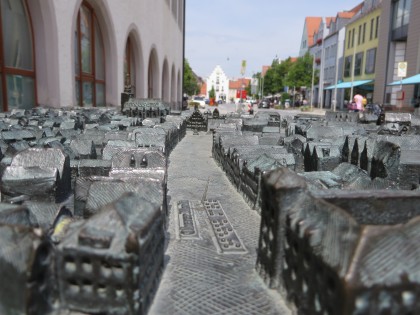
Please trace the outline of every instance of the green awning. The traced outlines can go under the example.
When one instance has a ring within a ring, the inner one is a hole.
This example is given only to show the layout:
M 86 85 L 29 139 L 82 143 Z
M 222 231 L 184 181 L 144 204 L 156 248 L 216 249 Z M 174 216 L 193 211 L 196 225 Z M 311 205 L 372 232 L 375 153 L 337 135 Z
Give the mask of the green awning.
M 364 85 L 373 82 L 373 80 L 358 80 L 360 81 L 346 82 L 342 82 L 336 85 L 331 86 L 324 88 L 327 89 L 336 89 L 334 88 L 341 89 L 348 88 Z

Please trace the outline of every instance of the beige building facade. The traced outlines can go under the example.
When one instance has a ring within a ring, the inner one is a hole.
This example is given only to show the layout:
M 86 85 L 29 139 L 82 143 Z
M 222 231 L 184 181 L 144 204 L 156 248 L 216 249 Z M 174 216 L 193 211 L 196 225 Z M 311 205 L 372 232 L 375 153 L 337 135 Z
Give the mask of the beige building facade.
M 1 2 L 0 13 L 2 38 L 0 44 L 1 73 L 0 98 L 2 104 L 0 111 L 9 111 L 16 108 L 27 109 L 40 105 L 53 107 L 90 106 L 120 106 L 120 96 L 126 85 L 131 85 L 136 98 L 158 98 L 171 103 L 172 108 L 180 106 L 182 97 L 182 80 L 184 53 L 184 26 L 185 0 L 127 0 L 123 1 L 103 0 L 8 0 Z
M 402 79 L 398 76 L 398 62 L 407 62 L 407 77 L 413 76 L 420 73 L 420 1 L 414 0 L 400 0 L 396 1 L 388 0 L 383 0 L 380 26 L 379 40 L 376 67 L 374 102 L 400 107 L 413 107 L 417 98 L 420 94 L 419 88 L 419 84 L 389 86 L 388 84 Z M 402 86 L 403 96 L 400 92 Z

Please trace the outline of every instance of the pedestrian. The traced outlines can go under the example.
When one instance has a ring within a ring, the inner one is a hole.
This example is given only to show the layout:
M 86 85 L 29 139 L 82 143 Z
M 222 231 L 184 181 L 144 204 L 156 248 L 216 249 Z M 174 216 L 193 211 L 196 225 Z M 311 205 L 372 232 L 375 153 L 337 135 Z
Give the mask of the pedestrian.
M 248 103 L 248 112 L 249 114 L 253 114 L 253 107 L 249 101 Z
M 353 100 L 356 105 L 355 112 L 363 111 L 363 96 L 359 94 L 356 94 L 353 98 Z

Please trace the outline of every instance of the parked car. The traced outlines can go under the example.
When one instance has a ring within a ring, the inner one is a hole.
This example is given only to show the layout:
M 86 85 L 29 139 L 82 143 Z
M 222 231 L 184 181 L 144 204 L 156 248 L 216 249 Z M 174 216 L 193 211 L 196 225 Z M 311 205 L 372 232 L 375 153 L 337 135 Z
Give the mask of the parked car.
M 268 108 L 270 107 L 270 103 L 268 101 L 264 100 L 262 101 L 258 104 L 258 108 Z
M 198 103 L 200 107 L 201 108 L 205 108 L 206 106 L 205 99 L 204 97 L 196 96 L 194 97 L 193 98 L 193 102 Z

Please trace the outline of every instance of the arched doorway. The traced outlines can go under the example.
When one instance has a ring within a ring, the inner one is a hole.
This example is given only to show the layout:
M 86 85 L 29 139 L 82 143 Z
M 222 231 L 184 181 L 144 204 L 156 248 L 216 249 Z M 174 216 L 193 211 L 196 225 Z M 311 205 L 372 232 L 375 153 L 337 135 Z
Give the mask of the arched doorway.
M 170 101 L 170 97 L 169 78 L 169 72 L 167 60 L 165 59 L 163 66 L 162 77 L 162 89 L 161 93 L 163 101 L 168 102 Z
M 95 106 L 105 106 L 105 56 L 103 39 L 97 18 L 93 9 L 85 0 L 81 5 L 78 13 L 75 34 L 74 52 L 75 56 L 75 63 L 76 97 L 77 105 L 86 107 Z
M 157 54 L 155 49 L 152 49 L 149 59 L 148 72 L 148 90 L 147 97 L 150 98 L 160 98 L 158 86 L 159 88 L 159 71 Z
M 136 85 L 135 60 L 135 52 L 134 52 L 132 40 L 128 37 L 125 50 L 124 63 L 124 84 L 125 88 L 130 88 L 131 93 L 135 95 L 136 95 L 135 90 Z
M 28 109 L 33 108 L 36 104 L 35 62 L 33 41 L 31 19 L 24 0 L 16 0 L 12 1 L 1 1 L 0 12 L 1 21 L 0 25 L 1 37 L 0 43 L 1 47 L 0 62 L 0 100 L 2 103 L 1 109 L 4 111 L 9 111 L 13 109 Z
M 176 80 L 175 67 L 176 66 L 172 65 L 171 76 L 171 100 L 172 106 L 176 105 Z

